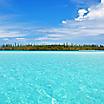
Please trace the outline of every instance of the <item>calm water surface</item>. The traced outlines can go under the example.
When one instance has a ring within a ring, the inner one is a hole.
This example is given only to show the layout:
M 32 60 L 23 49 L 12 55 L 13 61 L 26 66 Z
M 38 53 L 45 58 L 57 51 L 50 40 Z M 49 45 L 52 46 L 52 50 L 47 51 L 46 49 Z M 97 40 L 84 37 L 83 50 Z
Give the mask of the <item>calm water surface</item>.
M 1 51 L 0 54 L 0 104 L 104 104 L 104 52 L 50 52 L 52 51 L 47 52 L 43 51 L 44 52 L 24 52 L 17 52 L 10 51 L 12 52 Z

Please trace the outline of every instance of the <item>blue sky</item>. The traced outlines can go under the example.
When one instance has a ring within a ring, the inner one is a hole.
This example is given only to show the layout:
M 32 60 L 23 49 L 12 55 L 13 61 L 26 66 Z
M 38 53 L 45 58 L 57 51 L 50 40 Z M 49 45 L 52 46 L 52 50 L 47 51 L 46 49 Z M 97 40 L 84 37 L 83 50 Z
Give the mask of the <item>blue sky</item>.
M 103 14 L 104 6 L 104 0 L 100 1 L 101 0 L 0 0 L 0 44 L 7 43 L 15 43 L 15 42 L 23 44 L 29 43 L 44 44 L 63 43 L 65 42 L 83 44 L 103 44 L 104 38 L 104 24 L 103 26 L 104 18 L 104 12 Z

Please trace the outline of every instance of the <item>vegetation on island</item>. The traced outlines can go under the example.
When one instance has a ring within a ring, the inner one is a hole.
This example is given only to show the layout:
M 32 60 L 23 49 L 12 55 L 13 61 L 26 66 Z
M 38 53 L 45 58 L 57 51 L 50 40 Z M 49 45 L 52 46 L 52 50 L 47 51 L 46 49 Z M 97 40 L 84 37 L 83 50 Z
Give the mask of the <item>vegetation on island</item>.
M 54 45 L 56 44 L 52 45 L 29 45 L 31 44 L 26 45 L 12 44 L 7 44 L 0 46 L 0 50 L 20 50 L 35 51 L 46 51 L 44 50 L 49 51 L 72 51 L 76 50 L 74 51 L 83 50 L 104 50 L 104 46 L 102 45 L 82 45 L 70 44 L 70 45 L 66 43 L 66 44 L 61 45 L 63 44 L 58 44 Z

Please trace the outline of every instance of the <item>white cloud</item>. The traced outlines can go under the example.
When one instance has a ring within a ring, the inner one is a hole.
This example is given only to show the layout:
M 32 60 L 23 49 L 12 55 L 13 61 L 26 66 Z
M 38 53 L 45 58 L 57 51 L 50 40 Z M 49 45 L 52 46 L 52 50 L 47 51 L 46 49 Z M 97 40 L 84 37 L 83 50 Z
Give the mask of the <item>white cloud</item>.
M 12 31 L 14 30 L 5 30 L 7 29 L 1 30 L 0 28 L 0 38 L 6 38 L 19 37 L 27 35 L 22 32 L 17 30 Z
M 101 0 L 101 3 L 104 4 L 104 0 Z
M 65 24 L 68 22 L 64 20 L 63 19 L 62 23 Z
M 65 21 L 64 19 L 64 22 L 62 22 L 64 26 L 64 28 L 70 29 L 66 32 L 70 31 L 69 32 L 69 34 L 70 34 L 77 37 L 77 36 L 81 37 L 79 36 L 99 36 L 104 35 L 104 0 L 101 0 L 101 3 L 95 6 L 93 6 L 87 9 L 79 9 L 78 14 L 80 15 L 76 18 L 74 19 L 76 20 L 67 20 Z
M 10 25 L 6 26 L 8 25 L 4 26 L 6 25 L 0 25 L 0 38 L 7 38 L 20 37 L 27 35 L 25 30 L 23 29 L 21 29 L 17 26 L 18 27 L 14 26 L 8 26 Z
M 21 36 L 21 33 L 16 31 L 6 31 L 8 32 L 4 31 L 0 31 L 0 38 L 4 38 L 5 37 L 9 38 L 10 37 L 16 37 Z
M 29 39 L 24 38 L 20 38 L 27 35 L 34 34 L 34 38 L 30 39 L 31 40 L 43 41 L 47 41 L 64 40 L 77 39 L 81 37 L 85 37 L 85 40 L 87 36 L 88 38 L 93 37 L 100 37 L 104 35 L 104 0 L 102 0 L 100 4 L 93 6 L 87 9 L 82 9 L 84 8 L 79 9 L 78 13 L 78 17 L 73 20 L 63 20 L 62 22 L 62 26 L 58 28 L 40 28 L 42 27 L 38 28 L 29 26 L 9 26 L 5 27 L 5 26 L 0 27 L 0 38 L 6 38 L 13 37 L 17 37 L 16 40 L 29 40 Z M 37 36 L 35 35 L 38 34 Z
M 79 17 L 74 20 L 80 21 L 85 20 L 94 20 L 95 18 L 95 20 L 99 19 L 103 19 L 104 17 L 104 0 L 101 0 L 101 3 L 99 5 L 90 7 L 90 8 L 87 9 L 89 10 L 81 9 L 78 11 L 79 15 Z M 87 13 L 87 15 L 84 14 Z
M 93 38 L 100 37 L 104 35 L 104 0 L 102 0 L 100 4 L 93 6 L 87 9 L 79 9 L 78 13 L 78 17 L 76 18 L 74 19 L 76 20 L 63 20 L 62 22 L 63 26 L 59 28 L 47 28 L 39 29 L 36 31 L 42 34 L 48 34 L 48 36 L 47 40 L 52 38 L 52 39 L 54 38 L 55 40 L 55 38 L 60 40 L 64 40 L 77 39 L 81 37 L 83 37 L 84 40 L 84 37 L 86 41 L 86 37 L 89 38 Z
M 25 40 L 25 38 L 16 38 L 16 40 Z
M 81 9 L 78 11 L 79 17 L 74 20 L 79 21 L 85 20 L 84 19 L 85 16 L 83 15 L 88 12 L 88 11 L 84 9 Z
M 3 25 L 3 21 L 1 24 L 0 22 L 0 38 L 17 38 L 21 37 L 19 38 L 30 35 L 35 34 L 34 29 L 36 30 L 38 29 L 34 26 L 30 26 L 29 24 L 15 23 L 16 24 L 12 23 L 14 24 L 11 23 L 11 24 L 7 22 L 6 24 L 5 21 Z

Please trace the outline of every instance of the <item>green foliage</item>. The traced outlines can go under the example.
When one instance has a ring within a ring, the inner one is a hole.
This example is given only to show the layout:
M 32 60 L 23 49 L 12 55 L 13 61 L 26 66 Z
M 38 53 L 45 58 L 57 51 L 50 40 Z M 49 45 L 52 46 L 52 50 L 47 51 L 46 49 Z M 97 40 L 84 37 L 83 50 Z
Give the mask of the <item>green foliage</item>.
M 104 46 L 102 45 L 92 45 L 94 44 L 90 45 L 73 45 L 75 44 L 68 45 L 68 42 L 67 44 L 59 45 L 61 44 L 57 45 L 20 45 L 15 43 L 15 45 L 10 44 L 2 45 L 0 48 L 0 50 L 24 50 L 37 51 L 37 50 L 42 51 L 46 50 L 47 51 L 52 51 L 50 50 L 55 51 L 68 51 L 77 50 L 75 51 L 82 50 L 104 50 Z

